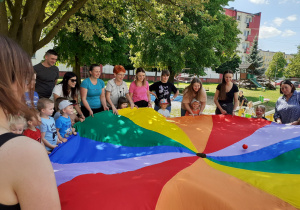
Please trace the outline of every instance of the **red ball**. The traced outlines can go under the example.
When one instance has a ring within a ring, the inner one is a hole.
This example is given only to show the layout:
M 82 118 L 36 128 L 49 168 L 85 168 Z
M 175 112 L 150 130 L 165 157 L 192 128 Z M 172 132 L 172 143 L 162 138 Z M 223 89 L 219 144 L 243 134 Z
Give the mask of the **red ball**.
M 248 147 L 248 145 L 246 144 L 244 144 L 242 145 L 243 149 L 247 149 Z

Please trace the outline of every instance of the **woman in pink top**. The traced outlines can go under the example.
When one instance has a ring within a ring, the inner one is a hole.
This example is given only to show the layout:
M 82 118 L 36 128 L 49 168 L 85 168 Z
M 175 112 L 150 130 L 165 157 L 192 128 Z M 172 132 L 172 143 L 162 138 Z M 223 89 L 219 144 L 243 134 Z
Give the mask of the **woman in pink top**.
M 137 107 L 152 107 L 151 104 L 151 100 L 149 90 L 149 85 L 147 81 L 146 80 L 145 71 L 142 67 L 138 68 L 137 67 L 135 79 L 130 85 L 129 92 L 129 94 L 132 99 L 134 103 Z

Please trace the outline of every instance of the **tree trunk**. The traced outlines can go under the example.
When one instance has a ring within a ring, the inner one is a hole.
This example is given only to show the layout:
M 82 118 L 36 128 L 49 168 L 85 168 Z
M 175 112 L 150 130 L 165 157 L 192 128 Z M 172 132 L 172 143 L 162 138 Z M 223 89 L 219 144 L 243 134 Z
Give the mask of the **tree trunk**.
M 75 63 L 73 68 L 73 72 L 77 75 L 79 83 L 80 86 L 81 80 L 80 67 L 80 63 L 78 58 L 79 57 L 75 56 Z
M 170 72 L 169 82 L 173 84 L 174 84 L 174 80 L 175 74 L 176 72 L 172 70 L 172 67 L 170 66 L 168 66 L 168 69 Z

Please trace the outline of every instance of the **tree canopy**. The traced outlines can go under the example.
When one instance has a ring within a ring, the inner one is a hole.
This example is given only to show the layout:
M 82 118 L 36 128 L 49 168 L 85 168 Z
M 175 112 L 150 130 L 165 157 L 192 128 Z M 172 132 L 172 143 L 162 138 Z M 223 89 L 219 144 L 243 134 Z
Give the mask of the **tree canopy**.
M 300 45 L 296 48 L 298 48 L 298 50 L 297 54 L 294 55 L 294 58 L 291 59 L 291 63 L 289 63 L 286 69 L 284 74 L 286 78 L 287 77 L 295 77 L 300 78 Z
M 181 23 L 181 17 L 182 11 L 187 10 L 192 6 L 195 12 L 201 11 L 203 3 L 209 0 L 193 0 L 189 1 L 183 0 L 174 1 L 170 0 L 165 1 L 163 0 L 129 0 L 125 1 L 121 0 L 77 0 L 73 1 L 69 0 L 42 0 L 38 1 L 28 0 L 5 0 L 0 3 L 0 33 L 8 36 L 15 40 L 31 55 L 36 51 L 51 41 L 64 26 L 68 21 L 73 24 L 67 24 L 67 31 L 72 32 L 79 28 L 82 36 L 86 39 L 92 40 L 95 32 L 99 37 L 106 38 L 104 27 L 95 28 L 93 23 L 89 22 L 87 17 L 76 18 L 74 14 L 82 8 L 81 14 L 88 10 L 92 11 L 95 17 L 105 17 L 112 23 L 120 21 L 120 19 L 126 17 L 118 14 L 121 12 L 131 17 L 133 22 L 138 22 L 142 24 L 152 31 L 158 31 L 157 25 L 161 28 L 168 26 L 173 31 L 180 33 L 184 33 L 186 29 Z M 171 15 L 165 18 L 166 12 Z M 169 25 L 169 21 L 172 22 L 172 26 Z M 113 26 L 117 27 L 118 23 Z
M 229 70 L 233 71 L 233 73 L 235 73 L 239 71 L 238 69 L 240 64 L 241 64 L 241 60 L 239 56 L 236 54 L 234 54 L 231 59 L 222 64 L 214 70 L 218 73 L 223 74 L 224 71 L 228 71 Z
M 73 1 L 69 0 L 43 0 L 39 1 L 27 0 L 6 0 L 0 3 L 0 33 L 6 35 L 15 40 L 31 55 L 36 51 L 51 41 L 54 37 L 64 25 L 88 0 Z
M 278 53 L 275 53 L 272 59 L 266 72 L 265 73 L 266 76 L 270 78 L 279 78 L 283 77 L 284 73 L 285 67 L 287 64 L 287 62 L 284 57 L 284 53 L 280 52 L 276 52 Z
M 236 21 L 231 17 L 224 15 L 222 6 L 227 4 L 228 0 L 217 0 L 203 4 L 203 10 L 198 12 L 192 10 L 184 12 L 181 19 L 182 23 L 186 28 L 187 32 L 181 33 L 174 32 L 171 27 L 174 23 L 170 22 L 170 28 L 164 28 L 157 32 L 150 31 L 141 24 L 136 29 L 138 34 L 132 47 L 131 54 L 136 67 L 141 66 L 150 68 L 154 67 L 167 68 L 171 71 L 171 76 L 185 68 L 189 68 L 191 73 L 195 73 L 203 76 L 205 67 L 216 67 L 230 58 L 234 52 L 239 41 L 236 35 L 241 32 L 238 30 Z

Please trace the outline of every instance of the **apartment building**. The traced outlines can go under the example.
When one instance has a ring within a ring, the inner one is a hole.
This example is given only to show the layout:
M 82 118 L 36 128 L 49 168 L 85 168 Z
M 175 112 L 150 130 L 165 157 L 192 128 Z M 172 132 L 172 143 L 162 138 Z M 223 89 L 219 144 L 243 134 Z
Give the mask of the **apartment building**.
M 242 61 L 242 63 L 246 63 L 247 54 L 249 54 L 252 46 L 256 36 L 258 40 L 260 24 L 261 16 L 261 12 L 255 14 L 239 11 L 232 7 L 230 8 L 224 8 L 225 12 L 225 14 L 232 17 L 237 20 L 238 24 L 238 28 L 241 32 L 242 33 L 237 36 L 240 40 L 240 42 L 236 50 Z
M 268 51 L 260 50 L 259 51 L 259 55 L 262 56 L 263 60 L 263 67 L 266 69 L 268 69 L 269 65 L 273 58 L 273 57 L 277 52 Z M 291 63 L 291 59 L 295 56 L 291 54 L 285 54 L 283 51 L 284 55 L 285 60 L 286 58 L 287 64 Z

